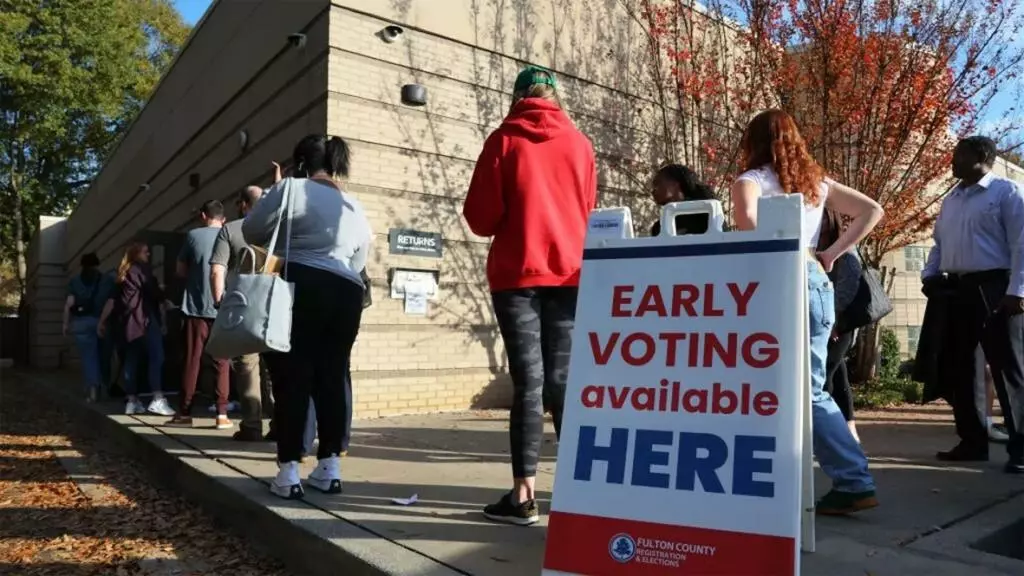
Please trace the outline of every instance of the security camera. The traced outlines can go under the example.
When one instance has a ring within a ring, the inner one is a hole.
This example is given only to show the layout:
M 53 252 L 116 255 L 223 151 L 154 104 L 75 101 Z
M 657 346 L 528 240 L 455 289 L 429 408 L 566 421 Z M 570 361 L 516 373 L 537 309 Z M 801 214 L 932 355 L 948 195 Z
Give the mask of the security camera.
M 387 43 L 393 43 L 402 35 L 404 31 L 402 27 L 395 25 L 389 25 L 377 33 L 380 39 Z
M 288 41 L 291 46 L 295 48 L 303 48 L 306 44 L 306 35 L 302 33 L 293 33 L 288 35 Z

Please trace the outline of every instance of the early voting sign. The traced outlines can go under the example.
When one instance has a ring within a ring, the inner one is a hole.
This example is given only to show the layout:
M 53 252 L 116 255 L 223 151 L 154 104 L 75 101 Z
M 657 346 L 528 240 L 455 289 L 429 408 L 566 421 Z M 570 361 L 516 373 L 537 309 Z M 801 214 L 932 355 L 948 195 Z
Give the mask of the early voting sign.
M 802 482 L 808 405 L 806 380 L 806 256 L 799 246 L 802 212 L 799 195 L 760 201 L 758 231 L 721 233 L 721 210 L 718 202 L 680 203 L 666 207 L 661 220 L 665 236 L 634 239 L 628 209 L 599 210 L 592 215 L 582 271 L 570 370 L 544 564 L 544 574 L 615 575 L 792 575 L 798 573 Z M 675 215 L 695 212 L 710 214 L 708 234 L 675 237 Z

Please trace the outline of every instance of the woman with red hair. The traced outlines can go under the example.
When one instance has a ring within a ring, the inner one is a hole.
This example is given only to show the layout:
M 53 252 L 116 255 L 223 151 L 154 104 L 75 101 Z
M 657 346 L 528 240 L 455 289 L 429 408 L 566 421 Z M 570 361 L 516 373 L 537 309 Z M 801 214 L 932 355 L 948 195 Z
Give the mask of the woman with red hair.
M 757 226 L 758 198 L 791 194 L 803 195 L 804 215 L 801 243 L 806 250 L 809 295 L 811 383 L 812 387 L 814 450 L 822 469 L 832 480 L 834 488 L 816 505 L 817 513 L 834 515 L 845 514 L 876 507 L 875 487 L 864 452 L 850 431 L 838 406 L 825 389 L 827 347 L 835 320 L 833 287 L 827 275 L 838 258 L 851 249 L 873 229 L 884 215 L 876 202 L 857 191 L 827 178 L 823 169 L 812 157 L 793 118 L 782 110 L 768 110 L 755 117 L 748 125 L 741 143 L 741 166 L 745 172 L 738 177 L 731 190 L 736 228 L 740 230 L 753 230 Z M 823 213 L 826 207 L 844 216 L 851 222 L 829 247 L 819 253 L 814 251 L 819 239 Z

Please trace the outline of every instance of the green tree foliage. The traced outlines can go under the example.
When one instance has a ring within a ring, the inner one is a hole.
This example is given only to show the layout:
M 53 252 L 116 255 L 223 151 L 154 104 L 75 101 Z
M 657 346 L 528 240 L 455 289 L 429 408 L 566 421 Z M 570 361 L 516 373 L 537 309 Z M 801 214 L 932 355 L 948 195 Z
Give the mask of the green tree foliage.
M 157 84 L 190 30 L 169 0 L 0 0 L 0 262 L 17 270 L 20 290 L 24 289 L 25 264 L 24 251 L 41 214 L 68 214 Z

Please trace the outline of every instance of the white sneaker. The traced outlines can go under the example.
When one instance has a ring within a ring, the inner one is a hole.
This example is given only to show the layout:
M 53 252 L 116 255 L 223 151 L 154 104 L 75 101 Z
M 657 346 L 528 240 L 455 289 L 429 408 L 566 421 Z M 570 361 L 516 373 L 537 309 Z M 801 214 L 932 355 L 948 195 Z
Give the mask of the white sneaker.
M 136 400 L 128 400 L 125 406 L 125 415 L 145 414 L 146 408 L 140 401 Z
M 169 402 L 163 397 L 152 399 L 146 410 L 150 413 L 162 416 L 172 416 L 175 414 L 175 410 L 169 406 Z
M 299 475 L 299 462 L 285 462 L 279 464 L 279 471 L 276 476 L 271 482 L 270 489 L 273 494 L 285 499 L 299 499 L 303 497 L 303 491 Z
M 340 465 L 340 457 L 336 456 L 320 459 L 316 468 L 308 476 L 307 483 L 312 486 L 325 493 L 332 494 L 337 494 L 342 492 L 342 485 Z

